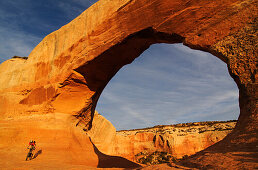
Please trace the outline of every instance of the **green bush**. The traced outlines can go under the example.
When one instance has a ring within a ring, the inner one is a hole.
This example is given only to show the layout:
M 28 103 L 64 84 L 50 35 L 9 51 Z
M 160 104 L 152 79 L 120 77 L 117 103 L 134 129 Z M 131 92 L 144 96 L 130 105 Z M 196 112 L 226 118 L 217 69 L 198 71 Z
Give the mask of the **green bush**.
M 156 151 L 151 153 L 145 152 L 141 152 L 135 155 L 136 159 L 137 162 L 142 164 L 151 165 L 166 163 L 175 162 L 178 160 L 170 154 L 166 152 L 165 152 Z

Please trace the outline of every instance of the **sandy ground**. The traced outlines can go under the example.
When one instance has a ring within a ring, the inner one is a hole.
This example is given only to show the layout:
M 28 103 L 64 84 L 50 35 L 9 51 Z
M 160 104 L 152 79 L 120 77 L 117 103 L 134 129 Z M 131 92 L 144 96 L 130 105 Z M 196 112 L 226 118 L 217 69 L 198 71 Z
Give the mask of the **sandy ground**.
M 24 116 L 0 120 L 0 170 L 28 170 L 41 169 L 68 170 L 103 169 L 101 168 L 110 169 L 142 169 L 146 170 L 159 169 L 189 169 L 184 166 L 194 167 L 190 169 L 194 169 L 196 163 L 201 164 L 206 167 L 210 167 L 216 164 L 217 169 L 253 169 L 258 168 L 257 152 L 252 150 L 243 152 L 218 152 L 200 152 L 199 156 L 191 158 L 191 162 L 179 163 L 183 166 L 165 164 L 150 166 L 146 166 L 140 165 L 121 157 L 108 155 L 101 153 L 82 129 L 81 127 L 76 127 L 76 119 L 71 115 L 59 113 L 52 113 L 54 114 Z M 37 145 L 34 153 L 36 156 L 33 160 L 25 161 L 28 151 L 27 147 L 30 140 L 35 140 Z
M 0 123 L 0 169 L 63 169 L 61 170 L 70 169 L 85 169 L 108 168 L 134 168 L 141 166 L 122 157 L 105 155 L 97 149 L 83 130 L 75 126 L 75 119 L 70 115 L 59 113 L 54 114 L 25 116 L 17 118 L 1 120 Z M 36 151 L 35 149 L 36 158 L 28 161 L 24 161 L 28 152 L 27 146 L 31 139 L 37 142 Z

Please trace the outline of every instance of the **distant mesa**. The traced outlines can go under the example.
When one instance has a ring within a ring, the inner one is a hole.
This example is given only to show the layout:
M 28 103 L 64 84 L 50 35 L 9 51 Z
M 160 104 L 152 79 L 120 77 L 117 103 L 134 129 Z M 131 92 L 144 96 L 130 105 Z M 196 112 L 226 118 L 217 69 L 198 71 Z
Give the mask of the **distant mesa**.
M 87 132 L 93 142 L 100 151 L 106 154 L 121 156 L 133 161 L 136 161 L 140 163 L 153 164 L 160 162 L 152 159 L 153 163 L 147 161 L 149 158 L 162 156 L 160 159 L 164 158 L 164 162 L 168 160 L 167 156 L 171 155 L 171 158 L 180 159 L 186 156 L 192 155 L 220 141 L 233 130 L 236 124 L 236 120 L 224 121 L 212 121 L 188 123 L 184 123 L 173 125 L 160 125 L 152 127 L 140 129 L 127 130 L 115 131 L 115 127 L 106 119 L 101 115 L 95 112 L 95 118 L 93 121 L 92 129 Z M 162 163 L 161 159 L 160 163 Z

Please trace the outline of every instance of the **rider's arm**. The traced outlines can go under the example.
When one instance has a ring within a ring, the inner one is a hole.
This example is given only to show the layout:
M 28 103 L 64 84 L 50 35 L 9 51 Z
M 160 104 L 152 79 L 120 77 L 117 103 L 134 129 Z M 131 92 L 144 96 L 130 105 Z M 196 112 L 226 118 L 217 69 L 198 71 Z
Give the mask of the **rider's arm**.
M 30 142 L 27 148 L 28 149 L 29 149 L 31 145 Z

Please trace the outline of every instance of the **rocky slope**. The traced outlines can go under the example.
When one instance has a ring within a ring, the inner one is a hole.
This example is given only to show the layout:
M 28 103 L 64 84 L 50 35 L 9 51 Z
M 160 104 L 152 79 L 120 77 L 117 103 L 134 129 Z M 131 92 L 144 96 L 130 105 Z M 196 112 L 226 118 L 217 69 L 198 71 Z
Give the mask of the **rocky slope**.
M 238 86 L 239 90 L 239 96 L 240 116 L 235 129 L 225 138 L 220 142 L 188 160 L 189 165 L 194 165 L 202 168 L 216 166 L 220 168 L 230 167 L 224 161 L 229 159 L 233 168 L 242 165 L 245 169 L 257 162 L 257 131 L 258 118 L 257 109 L 257 40 L 257 0 L 224 0 L 218 1 L 196 0 L 115 0 L 111 2 L 106 0 L 100 0 L 68 24 L 47 36 L 33 49 L 28 58 L 14 58 L 4 62 L 0 66 L 0 119 L 23 117 L 24 116 L 42 115 L 59 113 L 72 115 L 76 115 L 77 120 L 73 122 L 74 126 L 80 124 L 84 130 L 91 129 L 95 108 L 101 93 L 111 78 L 125 65 L 130 63 L 152 44 L 159 43 L 183 43 L 192 48 L 210 52 L 226 63 L 230 74 Z M 241 155 L 246 155 L 252 160 L 241 161 L 238 155 L 241 150 Z M 229 155 L 225 157 L 225 152 Z

